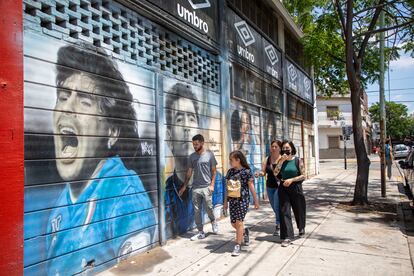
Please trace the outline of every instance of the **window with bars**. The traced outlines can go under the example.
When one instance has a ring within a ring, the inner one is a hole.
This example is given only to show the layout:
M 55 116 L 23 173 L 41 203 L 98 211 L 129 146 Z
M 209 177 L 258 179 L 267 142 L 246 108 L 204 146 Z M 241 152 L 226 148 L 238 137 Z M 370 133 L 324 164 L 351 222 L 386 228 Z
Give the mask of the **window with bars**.
M 297 40 L 294 36 L 289 30 L 285 29 L 284 31 L 285 41 L 285 53 L 295 62 L 299 65 L 309 74 L 310 74 L 310 68 L 308 65 L 308 63 L 304 54 L 303 46 L 298 39 Z
M 291 95 L 288 95 L 288 103 L 287 101 L 288 107 L 288 115 L 289 117 L 294 119 L 301 120 L 311 123 L 313 123 L 313 107 L 310 105 L 306 103 Z
M 177 36 L 143 17 L 134 11 L 114 1 L 98 0 L 70 0 L 60 1 L 40 0 L 36 1 L 30 0 L 24 0 L 24 24 L 25 30 L 39 32 L 52 37 L 74 43 L 85 42 L 110 53 L 115 58 L 134 64 L 145 65 L 204 85 L 213 90 L 218 90 L 219 84 L 219 64 L 216 57 Z
M 276 44 L 278 44 L 277 32 L 278 28 L 277 18 L 271 8 L 261 1 L 241 0 L 228 0 L 227 2 L 234 8 L 244 15 L 246 17 L 260 30 L 269 38 Z
M 247 102 L 261 106 L 272 110 L 276 112 L 282 112 L 283 104 L 283 95 L 281 89 L 274 85 L 265 81 L 258 76 L 242 66 L 234 62 L 232 68 L 233 73 L 232 76 L 233 82 L 232 97 L 247 101 Z
M 340 137 L 341 136 L 328 136 L 328 148 L 331 149 L 339 149 Z

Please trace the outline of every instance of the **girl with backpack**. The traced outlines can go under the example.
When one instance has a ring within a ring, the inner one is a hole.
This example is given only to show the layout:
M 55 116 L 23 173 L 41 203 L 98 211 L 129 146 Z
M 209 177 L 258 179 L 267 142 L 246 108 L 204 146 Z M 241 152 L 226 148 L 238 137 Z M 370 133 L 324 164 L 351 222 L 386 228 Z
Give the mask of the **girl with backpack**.
M 240 255 L 242 239 L 244 238 L 245 245 L 248 245 L 249 241 L 249 230 L 244 228 L 244 219 L 247 213 L 249 206 L 249 188 L 252 193 L 256 210 L 259 208 L 259 201 L 256 194 L 253 175 L 247 162 L 245 157 L 242 152 L 237 150 L 230 153 L 229 159 L 231 167 L 228 171 L 226 177 L 227 185 L 227 190 L 223 206 L 226 211 L 229 206 L 231 225 L 236 231 L 236 244 L 232 253 L 232 256 L 236 256 Z
M 280 237 L 282 241 L 282 247 L 286 247 L 291 244 L 294 237 L 294 233 L 291 214 L 291 207 L 293 210 L 297 226 L 299 230 L 299 236 L 301 237 L 305 234 L 306 212 L 306 201 L 303 192 L 302 183 L 305 179 L 305 171 L 303 163 L 296 155 L 296 149 L 293 143 L 286 140 L 282 142 L 281 149 L 281 156 L 275 168 L 274 173 L 281 181 L 279 189 L 278 188 L 281 210 L 281 226 Z

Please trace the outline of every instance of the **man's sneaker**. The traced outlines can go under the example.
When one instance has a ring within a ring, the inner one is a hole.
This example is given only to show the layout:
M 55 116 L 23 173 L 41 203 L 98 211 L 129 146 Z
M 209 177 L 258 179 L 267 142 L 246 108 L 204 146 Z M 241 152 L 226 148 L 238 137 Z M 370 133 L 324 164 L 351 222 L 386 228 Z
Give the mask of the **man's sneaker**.
M 299 232 L 299 237 L 303 237 L 305 234 L 305 229 L 300 229 Z
M 279 236 L 280 227 L 279 224 L 276 224 L 274 234 L 273 232 L 273 236 Z
M 218 223 L 215 221 L 211 223 L 212 225 L 212 230 L 214 234 L 217 234 L 218 232 Z
M 240 254 L 241 248 L 240 250 L 240 245 L 238 244 L 236 244 L 231 255 L 232 256 L 239 256 Z
M 247 228 L 245 228 L 245 231 L 243 237 L 244 235 L 244 245 L 247 246 L 250 244 L 249 233 L 249 229 Z
M 205 238 L 205 233 L 203 231 L 199 231 L 198 234 L 195 235 L 190 238 L 191 241 L 200 240 Z
M 290 245 L 291 243 L 292 245 L 292 241 L 289 239 L 284 239 L 281 244 L 282 247 L 286 247 Z

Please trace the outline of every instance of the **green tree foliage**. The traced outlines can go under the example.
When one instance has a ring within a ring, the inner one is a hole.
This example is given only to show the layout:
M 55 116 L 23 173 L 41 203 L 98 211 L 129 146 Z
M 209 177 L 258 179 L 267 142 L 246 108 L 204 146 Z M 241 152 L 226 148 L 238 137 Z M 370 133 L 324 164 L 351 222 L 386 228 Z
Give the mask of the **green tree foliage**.
M 350 93 L 352 106 L 354 143 L 357 160 L 357 174 L 353 204 L 365 204 L 369 201 L 367 194 L 370 162 L 364 142 L 364 134 L 362 125 L 361 104 L 362 106 L 361 95 L 366 86 L 379 78 L 379 49 L 377 35 L 385 32 L 385 37 L 390 43 L 385 52 L 385 61 L 399 58 L 399 50 L 410 51 L 413 56 L 414 42 L 414 0 L 292 0 L 283 0 L 284 5 L 293 16 L 297 24 L 302 27 L 305 34 L 303 40 L 306 59 L 310 61 L 315 73 L 314 78 L 319 95 L 329 96 L 335 93 Z M 385 16 L 386 26 L 378 26 L 379 18 L 382 12 Z
M 393 138 L 403 138 L 411 135 L 413 124 L 413 119 L 408 116 L 408 109 L 405 105 L 393 102 L 386 102 L 386 122 L 387 134 Z M 380 119 L 380 108 L 379 103 L 374 103 L 369 109 L 370 115 L 373 122 L 379 123 Z
M 361 60 L 361 68 L 360 81 L 363 88 L 379 79 L 379 51 L 377 35 L 380 31 L 377 25 L 377 18 L 373 30 L 368 30 L 375 14 L 376 9 L 380 4 L 386 13 L 386 39 L 391 42 L 385 50 L 385 61 L 398 59 L 400 51 L 410 52 L 414 58 L 414 20 L 413 15 L 414 1 L 397 1 L 393 0 L 385 1 L 337 1 L 315 0 L 297 0 L 291 1 L 285 0 L 282 2 L 294 18 L 295 22 L 301 27 L 305 34 L 303 38 L 304 50 L 307 59 L 314 68 L 315 76 L 315 85 L 317 86 L 319 95 L 330 96 L 335 93 L 349 93 L 350 88 L 348 83 L 345 50 L 345 36 L 338 10 L 338 6 L 344 17 L 346 13 L 347 4 L 353 4 L 353 34 L 352 41 L 355 52 Z

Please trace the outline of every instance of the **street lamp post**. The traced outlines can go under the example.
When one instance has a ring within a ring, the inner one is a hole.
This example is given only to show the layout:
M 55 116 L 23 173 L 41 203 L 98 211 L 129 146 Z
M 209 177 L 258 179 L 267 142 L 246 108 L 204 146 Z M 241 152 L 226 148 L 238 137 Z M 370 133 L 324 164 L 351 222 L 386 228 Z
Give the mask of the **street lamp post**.
M 347 170 L 347 157 L 346 142 L 347 138 L 346 131 L 346 127 L 345 129 L 346 124 L 345 120 L 342 120 L 341 123 L 343 138 L 344 146 L 344 169 Z

